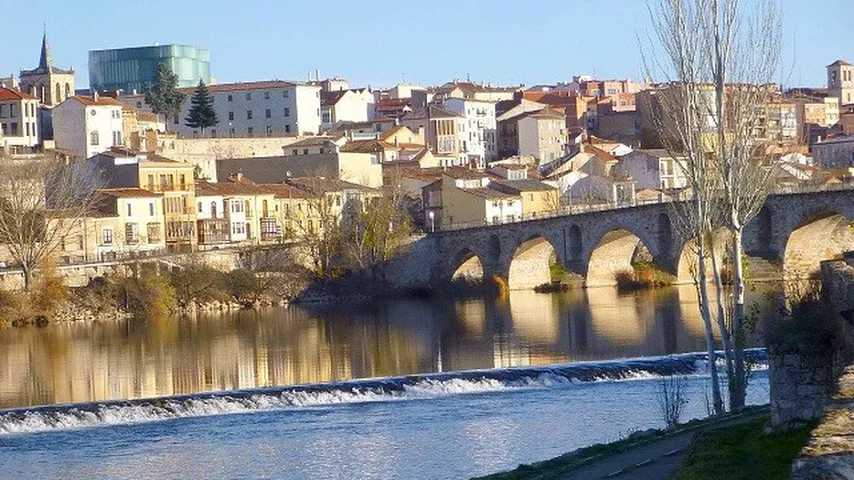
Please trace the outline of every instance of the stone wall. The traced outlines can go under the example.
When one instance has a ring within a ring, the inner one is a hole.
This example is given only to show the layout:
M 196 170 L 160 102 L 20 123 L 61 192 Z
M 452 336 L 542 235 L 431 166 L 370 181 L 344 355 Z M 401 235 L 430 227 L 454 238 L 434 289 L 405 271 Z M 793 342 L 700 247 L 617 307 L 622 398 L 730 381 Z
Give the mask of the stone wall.
M 829 352 L 816 355 L 803 355 L 796 353 L 783 353 L 770 350 L 769 355 L 769 373 L 771 416 L 772 425 L 776 428 L 783 428 L 819 418 L 823 414 L 826 403 L 834 389 L 833 354 Z

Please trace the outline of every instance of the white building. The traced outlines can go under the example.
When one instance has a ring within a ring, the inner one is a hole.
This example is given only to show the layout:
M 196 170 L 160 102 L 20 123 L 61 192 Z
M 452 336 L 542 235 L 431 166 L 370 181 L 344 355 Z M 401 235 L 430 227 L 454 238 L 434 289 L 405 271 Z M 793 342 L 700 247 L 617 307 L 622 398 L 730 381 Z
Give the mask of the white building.
M 319 133 L 321 116 L 320 99 L 321 86 L 303 83 L 274 80 L 209 85 L 208 90 L 214 100 L 214 108 L 217 116 L 218 124 L 205 130 L 204 134 L 187 126 L 185 120 L 188 116 L 195 87 L 180 89 L 186 96 L 180 114 L 166 122 L 166 128 L 186 137 L 262 137 L 298 135 L 315 135 Z M 144 95 L 130 95 L 118 97 L 122 103 L 141 110 L 151 111 L 144 101 Z
M 688 183 L 686 166 L 684 158 L 674 158 L 663 149 L 639 149 L 621 157 L 614 168 L 618 172 L 631 178 L 635 183 L 637 189 L 678 189 L 685 188 Z
M 78 96 L 70 97 L 54 108 L 52 114 L 52 119 L 56 148 L 66 151 L 79 158 L 89 158 L 99 153 L 107 151 L 112 147 L 123 144 L 122 132 L 123 130 L 122 107 L 114 98 L 100 97 L 96 94 L 94 97 Z
M 493 102 L 456 98 L 446 98 L 444 102 L 444 108 L 448 111 L 462 115 L 465 120 L 463 124 L 464 129 L 462 133 L 464 138 L 461 150 L 467 157 L 470 164 L 479 168 L 484 168 L 489 161 L 496 159 L 497 155 L 495 106 Z
M 0 86 L 0 148 L 8 150 L 20 148 L 30 148 L 39 144 L 39 100 L 23 92 Z
M 321 129 L 325 131 L 334 128 L 341 122 L 366 122 L 373 118 L 375 102 L 373 93 L 364 87 L 364 89 L 327 91 L 321 92 Z
M 564 116 L 555 112 L 544 110 L 539 112 L 527 114 L 518 120 L 517 128 L 518 138 L 518 154 L 523 156 L 529 155 L 539 160 L 540 164 L 545 164 L 556 160 L 564 155 L 567 142 L 567 133 Z

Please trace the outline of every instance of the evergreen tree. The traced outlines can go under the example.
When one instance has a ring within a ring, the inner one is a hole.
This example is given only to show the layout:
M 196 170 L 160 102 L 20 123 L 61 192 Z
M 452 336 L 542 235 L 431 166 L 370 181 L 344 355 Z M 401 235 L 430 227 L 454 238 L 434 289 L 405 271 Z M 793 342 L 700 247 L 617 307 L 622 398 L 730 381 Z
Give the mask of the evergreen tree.
M 191 99 L 191 106 L 188 115 L 185 119 L 185 126 L 195 129 L 200 129 L 202 133 L 207 128 L 214 126 L 219 122 L 214 109 L 213 100 L 204 82 L 201 79 Z
M 155 82 L 145 93 L 145 101 L 150 107 L 152 111 L 156 114 L 165 116 L 167 123 L 170 118 L 174 118 L 180 113 L 181 107 L 186 95 L 178 90 L 178 78 L 166 64 L 160 64 L 157 71 Z

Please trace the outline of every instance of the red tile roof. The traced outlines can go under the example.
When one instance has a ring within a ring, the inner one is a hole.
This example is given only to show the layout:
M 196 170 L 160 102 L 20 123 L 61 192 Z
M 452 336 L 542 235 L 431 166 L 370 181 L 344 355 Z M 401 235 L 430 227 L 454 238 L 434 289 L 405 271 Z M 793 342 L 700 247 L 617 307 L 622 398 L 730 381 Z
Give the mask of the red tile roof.
M 262 81 L 242 82 L 215 84 L 207 85 L 208 91 L 212 93 L 217 92 L 243 91 L 252 90 L 286 88 L 297 86 L 297 83 L 278 80 L 271 80 L 267 81 Z M 179 90 L 185 93 L 193 93 L 197 87 L 187 87 Z
M 113 98 L 100 96 L 97 99 L 97 100 L 92 97 L 86 96 L 78 96 L 69 97 L 78 101 L 87 106 L 121 106 L 121 104 Z
M 0 101 L 15 100 L 34 100 L 35 98 L 23 92 L 4 87 L 0 87 Z

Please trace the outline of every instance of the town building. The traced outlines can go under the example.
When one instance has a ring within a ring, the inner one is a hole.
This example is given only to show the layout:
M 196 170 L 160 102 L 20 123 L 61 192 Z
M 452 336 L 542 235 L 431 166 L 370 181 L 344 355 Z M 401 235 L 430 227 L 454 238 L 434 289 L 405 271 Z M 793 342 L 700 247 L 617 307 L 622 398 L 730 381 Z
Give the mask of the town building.
M 196 213 L 198 237 L 200 247 L 218 244 L 226 242 L 234 244 L 246 243 L 251 244 L 269 243 L 279 241 L 282 233 L 276 213 L 278 208 L 275 202 L 275 194 L 238 173 L 218 183 L 198 182 L 195 186 L 197 209 Z
M 122 107 L 115 99 L 100 96 L 96 93 L 93 97 L 83 96 L 71 96 L 53 109 L 52 114 L 53 131 L 56 148 L 62 150 L 79 159 L 87 159 L 99 153 L 107 151 L 113 147 L 123 145 L 123 130 Z
M 64 69 L 54 66 L 48 44 L 46 31 L 43 36 L 38 67 L 31 70 L 22 70 L 19 75 L 21 90 L 38 99 L 42 105 L 49 107 L 56 106 L 75 94 L 74 69 Z
M 443 109 L 462 115 L 464 119 L 463 128 L 463 138 L 461 151 L 466 157 L 468 164 L 478 168 L 484 168 L 488 162 L 497 158 L 497 128 L 495 113 L 495 104 L 490 101 L 486 101 L 470 99 L 462 99 L 454 97 L 445 99 Z
M 98 50 L 89 51 L 89 90 L 100 92 L 107 91 L 142 92 L 153 86 L 159 66 L 165 64 L 177 77 L 179 87 L 195 87 L 201 81 L 207 84 L 211 83 L 210 64 L 210 54 L 208 50 L 186 45 L 169 44 L 160 45 Z
M 323 153 L 304 153 L 267 157 L 238 158 L 217 160 L 217 178 L 224 179 L 233 174 L 242 173 L 249 179 L 258 183 L 280 183 L 291 177 L 305 177 L 318 176 L 345 181 L 373 188 L 382 187 L 382 167 L 379 156 L 375 153 L 330 151 Z
M 535 157 L 542 165 L 553 161 L 565 155 L 568 140 L 564 115 L 549 109 L 544 109 L 537 112 L 523 114 L 517 123 L 518 137 L 518 155 Z
M 539 111 L 547 106 L 544 104 L 528 100 L 521 97 L 517 99 L 501 101 L 496 104 L 497 149 L 499 158 L 505 158 L 519 154 L 518 122 L 524 114 Z
M 635 183 L 637 189 L 660 189 L 665 190 L 685 188 L 688 184 L 687 165 L 684 158 L 674 158 L 664 149 L 638 149 L 619 158 L 619 162 L 615 165 L 615 170 L 632 179 Z
M 791 95 L 786 99 L 795 104 L 796 110 L 796 121 L 799 131 L 799 142 L 803 144 L 811 144 L 814 136 L 811 132 L 818 127 L 822 129 L 831 127 L 840 121 L 840 111 L 838 98 L 834 97 L 821 97 L 798 95 Z
M 424 132 L 426 145 L 431 154 L 441 161 L 440 166 L 455 166 L 468 164 L 468 156 L 463 150 L 463 146 L 466 139 L 466 120 L 463 115 L 433 106 L 429 106 L 420 111 L 406 116 L 400 120 L 400 124 L 405 126 L 414 132 Z
M 115 148 L 96 155 L 88 159 L 106 188 L 136 188 L 163 195 L 163 212 L 165 231 L 164 237 L 166 246 L 170 251 L 188 251 L 194 249 L 197 242 L 195 230 L 196 210 L 194 179 L 194 164 L 175 161 L 151 154 L 135 152 L 125 148 Z
M 184 119 L 188 116 L 195 87 L 180 89 L 187 95 L 178 116 L 167 120 L 166 128 L 184 137 L 273 137 L 307 135 L 317 135 L 320 129 L 321 117 L 320 97 L 321 87 L 313 84 L 273 80 L 267 81 L 229 83 L 209 85 L 208 90 L 212 97 L 218 123 L 202 132 L 186 126 Z M 146 111 L 151 111 L 145 103 L 143 95 L 122 95 L 117 98 L 122 104 Z
M 854 66 L 846 61 L 839 59 L 826 67 L 827 73 L 827 87 L 829 95 L 838 99 L 840 107 L 850 104 L 854 104 Z
M 815 166 L 821 168 L 827 169 L 844 168 L 850 168 L 854 167 L 854 135 L 843 135 L 825 139 L 817 142 L 811 146 Z
M 373 118 L 375 106 L 374 94 L 366 88 L 361 89 L 347 90 L 321 91 L 321 130 L 326 131 L 334 128 L 341 122 L 366 122 Z
M 39 101 L 34 97 L 26 93 L 8 88 L 0 87 L 0 149 L 9 152 L 19 152 L 29 150 L 39 145 L 40 124 L 39 119 Z

